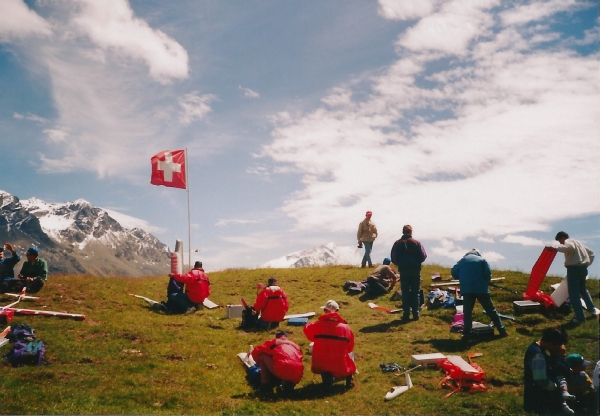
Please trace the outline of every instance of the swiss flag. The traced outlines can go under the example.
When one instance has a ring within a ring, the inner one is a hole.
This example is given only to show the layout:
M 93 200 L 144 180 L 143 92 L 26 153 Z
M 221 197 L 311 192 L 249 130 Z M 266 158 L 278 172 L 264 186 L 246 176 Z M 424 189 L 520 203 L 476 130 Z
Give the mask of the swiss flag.
M 160 152 L 151 158 L 152 173 L 151 174 L 151 184 L 186 189 L 185 153 L 185 150 L 166 150 Z

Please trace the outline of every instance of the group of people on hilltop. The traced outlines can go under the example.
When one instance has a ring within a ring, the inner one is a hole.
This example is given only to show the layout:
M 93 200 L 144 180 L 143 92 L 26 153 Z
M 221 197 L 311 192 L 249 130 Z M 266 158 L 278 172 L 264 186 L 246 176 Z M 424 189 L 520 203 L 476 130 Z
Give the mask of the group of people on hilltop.
M 26 260 L 23 264 L 19 273 L 15 279 L 14 267 L 20 262 L 21 258 L 13 245 L 9 243 L 5 243 L 3 248 L 0 252 L 0 293 L 15 292 L 20 292 L 24 287 L 28 293 L 37 293 L 43 287 L 48 275 L 48 269 L 46 261 L 39 257 L 39 250 L 35 247 L 30 247 L 26 252 Z M 6 252 L 11 253 L 11 256 L 6 256 Z

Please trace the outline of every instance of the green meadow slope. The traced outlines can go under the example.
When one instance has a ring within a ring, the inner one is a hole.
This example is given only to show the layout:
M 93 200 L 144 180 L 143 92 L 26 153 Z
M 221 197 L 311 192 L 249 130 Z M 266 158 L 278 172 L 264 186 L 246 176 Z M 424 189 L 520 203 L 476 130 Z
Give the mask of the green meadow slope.
M 519 315 L 516 321 L 504 320 L 511 337 L 503 339 L 497 337 L 464 345 L 459 335 L 448 332 L 454 310 L 425 310 L 420 321 L 401 324 L 398 316 L 372 310 L 356 296 L 347 296 L 341 287 L 346 280 L 363 280 L 367 274 L 364 269 L 345 267 L 327 267 L 306 269 L 286 269 L 228 270 L 209 274 L 212 282 L 212 300 L 220 305 L 239 304 L 241 296 L 250 302 L 255 299 L 257 283 L 265 283 L 270 276 L 276 276 L 290 299 L 290 313 L 317 312 L 327 299 L 335 299 L 342 305 L 340 312 L 354 331 L 356 339 L 355 356 L 359 372 L 356 388 L 345 392 L 341 384 L 328 396 L 320 395 L 319 379 L 311 373 L 307 342 L 300 327 L 281 326 L 304 351 L 305 373 L 294 397 L 261 399 L 253 394 L 245 379 L 245 371 L 236 354 L 273 336 L 274 332 L 246 332 L 239 329 L 240 319 L 225 319 L 225 308 L 205 310 L 189 316 L 169 316 L 149 311 L 144 301 L 128 295 L 133 293 L 159 300 L 165 299 L 167 277 L 126 278 L 103 278 L 84 276 L 51 276 L 38 301 L 24 303 L 27 307 L 87 314 L 85 321 L 38 317 L 17 316 L 12 323 L 26 323 L 34 327 L 39 339 L 45 340 L 50 366 L 13 368 L 5 361 L 0 362 L 0 412 L 4 414 L 395 414 L 457 414 L 490 415 L 522 413 L 522 359 L 525 349 L 549 325 L 567 325 L 571 339 L 567 351 L 580 353 L 592 362 L 598 360 L 598 321 L 593 319 L 573 329 L 567 324 L 573 316 L 555 313 Z M 489 377 L 489 392 L 462 393 L 443 398 L 449 391 L 438 387 L 442 372 L 432 369 L 412 371 L 413 389 L 388 403 L 383 399 L 390 386 L 404 384 L 404 378 L 381 372 L 379 363 L 394 362 L 408 367 L 412 354 L 434 353 L 459 355 L 466 359 L 469 352 L 479 352 L 484 355 L 476 359 Z M 494 277 L 505 276 L 502 285 L 523 293 L 529 275 L 517 272 L 494 271 Z M 520 296 L 492 288 L 492 295 L 496 308 L 502 313 L 513 315 L 512 302 Z M 449 278 L 448 268 L 427 265 L 422 272 L 424 289 L 429 288 L 431 273 L 440 272 L 445 279 Z M 375 301 L 381 306 L 398 307 L 401 303 L 391 301 L 389 294 Z M 598 280 L 589 283 L 591 294 L 597 304 L 599 295 Z M 488 319 L 477 304 L 474 319 L 487 323 Z M 547 293 L 551 292 L 550 285 L 560 279 L 548 277 L 541 288 Z M 12 300 L 0 294 L 0 304 L 7 305 Z M 9 346 L 3 346 L 2 355 L 9 351 Z

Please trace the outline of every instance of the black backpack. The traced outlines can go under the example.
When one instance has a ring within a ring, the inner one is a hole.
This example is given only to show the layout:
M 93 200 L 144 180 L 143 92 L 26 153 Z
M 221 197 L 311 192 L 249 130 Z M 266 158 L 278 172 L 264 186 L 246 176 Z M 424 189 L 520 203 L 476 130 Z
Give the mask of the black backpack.
M 242 312 L 242 319 L 240 327 L 243 329 L 252 329 L 257 327 L 259 317 L 258 314 L 253 314 L 254 310 L 252 306 L 246 306 Z

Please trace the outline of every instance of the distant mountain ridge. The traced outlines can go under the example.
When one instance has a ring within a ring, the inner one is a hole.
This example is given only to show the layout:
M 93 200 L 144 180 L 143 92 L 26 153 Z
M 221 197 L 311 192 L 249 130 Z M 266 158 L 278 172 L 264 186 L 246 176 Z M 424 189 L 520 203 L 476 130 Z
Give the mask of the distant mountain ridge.
M 170 252 L 168 247 L 152 235 L 141 229 L 124 227 L 104 210 L 82 199 L 63 203 L 48 203 L 37 198 L 20 201 L 19 198 L 4 191 L 0 191 L 0 244 L 7 242 L 13 243 L 23 259 L 14 269 L 20 271 L 26 249 L 33 244 L 40 249 L 40 256 L 47 261 L 50 273 L 73 274 L 84 274 L 100 276 L 143 276 L 165 274 L 169 272 Z
M 349 265 L 360 266 L 361 261 L 364 253 L 356 247 L 345 246 L 341 247 L 336 246 L 333 242 L 324 245 L 292 253 L 277 259 L 269 261 L 260 266 L 262 268 L 290 268 L 313 267 L 337 265 Z

